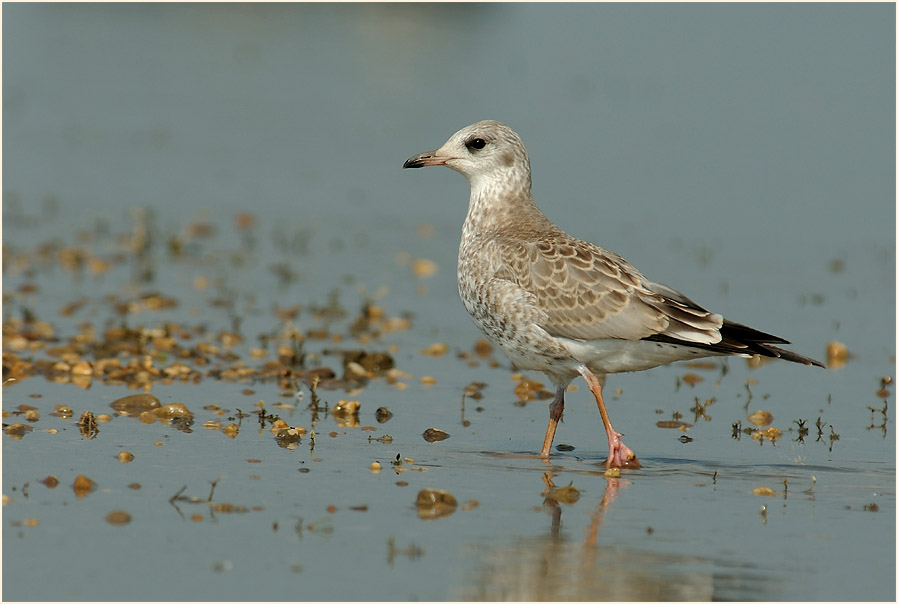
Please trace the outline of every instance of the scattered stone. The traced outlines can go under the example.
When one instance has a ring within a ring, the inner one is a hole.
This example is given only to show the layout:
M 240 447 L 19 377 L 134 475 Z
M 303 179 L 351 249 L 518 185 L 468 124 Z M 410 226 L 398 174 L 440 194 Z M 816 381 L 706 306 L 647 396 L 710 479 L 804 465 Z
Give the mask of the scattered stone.
M 749 415 L 747 419 L 751 423 L 756 426 L 761 427 L 769 425 L 773 422 L 773 415 L 768 411 L 762 410 L 758 410 Z
M 433 261 L 428 259 L 421 258 L 413 260 L 411 267 L 412 273 L 419 278 L 428 278 L 434 276 L 438 271 L 438 265 Z
M 423 432 L 423 438 L 428 442 L 436 442 L 444 440 L 450 438 L 450 434 L 442 430 L 435 428 L 429 428 Z
M 703 377 L 697 374 L 693 373 L 687 373 L 681 377 L 682 382 L 683 382 L 690 386 L 694 386 L 698 383 L 702 382 L 704 379 Z
M 73 485 L 73 489 L 77 498 L 82 499 L 92 492 L 96 490 L 97 484 L 92 479 L 80 474 L 76 476 Z
M 16 423 L 8 425 L 5 429 L 6 434 L 15 440 L 21 440 L 24 435 L 32 431 L 33 431 L 33 427 L 20 423 Z
M 193 419 L 193 415 L 183 403 L 170 403 L 153 410 L 154 415 L 160 419 L 171 420 L 177 418 L 186 418 Z
M 827 345 L 826 354 L 827 359 L 826 363 L 829 368 L 836 369 L 844 367 L 847 363 L 850 357 L 849 351 L 846 345 L 837 341 L 832 341 Z
M 151 394 L 147 393 L 141 393 L 123 397 L 111 402 L 110 406 L 123 415 L 140 415 L 141 412 L 155 409 L 160 407 L 161 403 L 158 398 Z
M 544 495 L 547 500 L 549 500 L 570 505 L 579 500 L 580 494 L 580 490 L 569 484 L 568 486 L 560 487 L 548 487 Z
M 117 526 L 121 526 L 129 524 L 131 521 L 131 515 L 124 511 L 120 510 L 116 510 L 106 515 L 106 522 L 112 525 Z
M 446 343 L 440 342 L 432 344 L 426 348 L 421 350 L 421 354 L 433 357 L 440 357 L 445 355 L 449 351 L 449 347 Z
M 433 519 L 452 514 L 456 509 L 458 505 L 457 501 L 453 495 L 447 491 L 438 489 L 426 488 L 418 492 L 416 502 L 419 518 L 424 519 Z
M 332 413 L 336 416 L 353 416 L 358 415 L 361 404 L 358 400 L 339 400 L 332 410 Z
M 554 397 L 554 393 L 549 390 L 539 381 L 526 379 L 522 379 L 517 385 L 514 390 L 515 395 L 523 402 L 534 400 L 546 400 Z
M 275 436 L 278 445 L 284 448 L 291 449 L 295 449 L 301 441 L 301 436 L 305 434 L 306 432 L 305 428 L 299 427 L 288 427 L 279 430 Z
M 693 424 L 677 420 L 663 420 L 656 422 L 656 426 L 660 428 L 667 429 L 679 429 L 684 430 L 693 427 Z
M 361 350 L 343 351 L 343 359 L 344 367 L 350 363 L 356 363 L 372 374 L 378 376 L 393 368 L 395 364 L 393 357 L 388 352 L 368 352 Z

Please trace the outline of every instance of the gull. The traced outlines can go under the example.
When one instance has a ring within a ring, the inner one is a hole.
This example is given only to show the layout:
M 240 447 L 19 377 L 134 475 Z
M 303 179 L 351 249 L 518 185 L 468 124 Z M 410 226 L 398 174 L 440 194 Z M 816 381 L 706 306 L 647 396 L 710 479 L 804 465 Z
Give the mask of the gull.
M 802 364 L 823 367 L 823 363 L 776 346 L 790 343 L 784 339 L 723 318 L 670 287 L 651 281 L 618 254 L 568 235 L 543 214 L 532 197 L 529 155 L 520 137 L 506 125 L 490 120 L 477 122 L 454 133 L 441 148 L 408 158 L 402 168 L 446 166 L 468 178 L 470 197 L 458 255 L 457 275 L 459 295 L 475 324 L 492 344 L 504 352 L 518 369 L 543 372 L 556 387 L 540 457 L 548 459 L 557 427 L 563 415 L 565 389 L 578 375 L 583 377 L 595 398 L 608 439 L 609 454 L 603 465 L 609 468 L 638 468 L 642 466 L 611 425 L 598 375 L 644 370 L 677 361 L 722 355 L 775 357 Z

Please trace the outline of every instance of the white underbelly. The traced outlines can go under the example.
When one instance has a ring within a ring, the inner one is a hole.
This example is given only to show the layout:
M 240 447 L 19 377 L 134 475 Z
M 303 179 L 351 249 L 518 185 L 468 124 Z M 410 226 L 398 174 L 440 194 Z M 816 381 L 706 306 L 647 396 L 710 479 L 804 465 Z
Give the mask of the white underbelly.
M 572 340 L 565 340 L 572 357 L 579 363 L 584 364 L 594 372 L 603 374 L 644 370 L 677 361 L 720 355 L 700 348 L 643 340 L 632 341 L 628 340 L 610 339 L 584 342 Z

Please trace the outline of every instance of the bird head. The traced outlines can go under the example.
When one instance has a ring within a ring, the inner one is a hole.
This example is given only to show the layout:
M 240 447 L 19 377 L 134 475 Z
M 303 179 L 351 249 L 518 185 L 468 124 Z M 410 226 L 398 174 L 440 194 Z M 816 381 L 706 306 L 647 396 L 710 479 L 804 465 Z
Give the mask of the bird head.
M 404 163 L 403 168 L 417 168 L 444 165 L 464 175 L 474 188 L 502 183 L 502 188 L 514 186 L 522 186 L 529 190 L 530 186 L 530 170 L 529 157 L 521 138 L 507 126 L 499 122 L 487 120 L 475 123 L 456 132 L 438 149 L 420 154 L 410 158 Z

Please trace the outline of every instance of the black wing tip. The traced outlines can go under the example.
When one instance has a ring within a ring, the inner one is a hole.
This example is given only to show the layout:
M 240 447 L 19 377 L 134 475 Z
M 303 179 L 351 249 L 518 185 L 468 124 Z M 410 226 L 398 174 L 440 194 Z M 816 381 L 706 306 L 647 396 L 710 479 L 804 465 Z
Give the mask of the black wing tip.
M 765 332 L 756 329 L 743 324 L 730 321 L 725 319 L 720 330 L 722 338 L 725 340 L 729 338 L 739 341 L 764 343 L 765 344 L 790 344 L 790 341 L 778 336 Z
M 808 357 L 804 357 L 800 355 L 794 355 L 794 356 L 799 358 L 788 358 L 784 356 L 778 357 L 785 360 L 801 364 L 808 366 L 812 366 L 819 367 L 825 369 L 827 368 L 825 364 L 821 362 L 814 359 Z
M 777 358 L 809 366 L 826 367 L 822 362 L 776 346 L 776 344 L 790 344 L 790 341 L 775 335 L 760 331 L 742 324 L 725 320 L 721 329 L 722 343 L 730 342 L 743 345 L 753 352 L 762 356 Z
M 709 355 L 738 356 L 745 357 L 755 355 L 767 358 L 776 358 L 808 366 L 826 367 L 822 362 L 776 346 L 768 342 L 766 337 L 763 341 L 755 340 L 735 340 L 729 333 L 727 338 L 716 344 L 704 344 L 686 341 L 661 334 L 654 334 L 641 339 L 648 341 L 662 342 L 709 351 Z M 789 343 L 782 339 L 774 336 L 776 343 Z
M 825 364 L 812 358 L 808 357 L 774 346 L 765 344 L 763 347 L 772 354 L 768 355 L 785 360 L 809 366 L 814 366 L 826 369 Z

